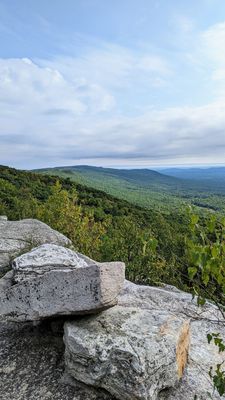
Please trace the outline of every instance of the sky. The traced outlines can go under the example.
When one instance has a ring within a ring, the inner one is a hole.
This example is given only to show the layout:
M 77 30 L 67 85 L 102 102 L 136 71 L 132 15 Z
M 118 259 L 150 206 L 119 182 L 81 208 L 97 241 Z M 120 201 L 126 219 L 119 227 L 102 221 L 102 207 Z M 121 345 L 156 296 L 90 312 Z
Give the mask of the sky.
M 219 0 L 26 0 L 0 0 L 0 164 L 27 169 L 82 164 L 117 167 L 155 167 L 173 165 L 225 164 L 225 0 Z

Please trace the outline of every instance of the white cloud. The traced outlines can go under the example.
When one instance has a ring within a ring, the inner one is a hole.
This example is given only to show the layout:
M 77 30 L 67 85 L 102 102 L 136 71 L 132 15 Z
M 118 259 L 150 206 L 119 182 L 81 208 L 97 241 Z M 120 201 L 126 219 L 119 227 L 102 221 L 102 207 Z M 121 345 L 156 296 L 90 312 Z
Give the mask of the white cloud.
M 63 111 L 61 113 L 46 104 L 47 112 L 43 113 L 43 104 L 41 108 L 42 114 L 39 114 L 40 110 L 29 108 L 29 114 L 23 113 L 19 115 L 21 109 L 18 110 L 16 105 L 10 118 L 1 114 L 0 119 L 0 139 L 1 143 L 0 154 L 3 163 L 9 156 L 9 148 L 15 165 L 33 167 L 48 165 L 76 164 L 79 160 L 101 164 L 105 162 L 113 164 L 117 163 L 124 164 L 122 160 L 127 159 L 126 163 L 135 165 L 158 164 L 196 160 L 201 163 L 207 160 L 213 162 L 223 162 L 225 146 L 225 103 L 216 102 L 202 107 L 186 107 L 168 108 L 162 111 L 150 110 L 144 114 L 137 117 L 125 117 L 114 114 L 107 116 L 86 113 L 83 109 L 72 115 Z M 39 101 L 32 104 L 36 107 Z
M 202 43 L 202 49 L 205 54 L 206 57 L 208 57 L 208 61 L 212 63 L 213 65 L 217 66 L 221 65 L 225 67 L 225 50 L 224 52 L 225 44 L 225 22 L 223 22 L 214 25 L 202 33 L 201 37 Z
M 225 22 L 221 22 L 210 27 L 206 30 L 201 33 L 197 42 L 198 46 L 194 54 L 198 54 L 198 62 L 201 67 L 205 72 L 208 76 L 208 85 L 211 85 L 212 92 L 217 99 L 225 99 L 225 51 L 224 53 L 225 45 Z
M 164 76 L 170 75 L 171 72 L 166 62 L 161 57 L 148 55 L 140 58 L 140 59 L 136 65 L 137 69 L 139 69 L 148 72 L 153 72 L 157 74 L 158 74 L 158 76 Z
M 27 59 L 0 59 L 0 101 L 2 105 L 1 112 L 10 108 L 16 112 L 19 110 L 23 110 L 26 116 L 29 112 L 37 114 L 47 113 L 60 115 L 64 112 L 76 117 L 87 112 L 99 112 L 111 109 L 114 104 L 114 99 L 110 94 L 97 84 L 88 85 L 85 80 L 79 80 L 78 78 L 76 83 L 70 81 L 60 73 L 58 69 L 54 68 L 40 66 Z
M 89 160 L 98 164 L 106 163 L 105 159 L 112 160 L 110 164 L 127 162 L 141 165 L 159 163 L 196 161 L 223 162 L 225 147 L 225 101 L 214 99 L 208 105 L 183 107 L 166 107 L 160 110 L 155 109 L 147 101 L 135 115 L 124 112 L 126 105 L 122 109 L 119 97 L 124 94 L 123 100 L 129 103 L 132 92 L 141 91 L 145 94 L 155 90 L 155 96 L 162 86 L 169 84 L 174 75 L 171 64 L 160 56 L 144 50 L 133 50 L 110 44 L 104 44 L 95 49 L 85 48 L 79 57 L 61 57 L 50 61 L 44 60 L 32 61 L 28 59 L 0 59 L 0 158 L 2 164 L 11 164 L 28 168 L 51 165 L 75 164 L 80 160 Z M 198 52 L 195 48 L 190 55 L 204 64 L 208 57 L 211 61 L 206 73 L 215 81 L 224 79 L 225 63 L 217 48 L 214 58 L 214 39 L 222 45 L 221 27 L 213 27 L 197 36 Z M 180 59 L 185 60 L 185 52 Z M 136 105 L 139 105 L 140 95 Z M 218 39 L 215 32 L 219 34 Z
M 85 47 L 78 57 L 59 57 L 47 62 L 50 67 L 56 66 L 60 71 L 72 81 L 76 82 L 78 77 L 83 77 L 89 83 L 94 83 L 110 90 L 116 90 L 126 88 L 131 86 L 135 83 L 137 85 L 145 80 L 145 84 L 150 88 L 160 79 L 162 80 L 172 74 L 172 69 L 166 60 L 162 57 L 143 50 L 134 50 L 110 43 L 100 43 L 94 48 Z M 41 62 L 46 65 L 46 59 Z
M 225 22 L 221 22 L 208 27 L 208 28 L 203 31 L 194 32 L 189 37 L 189 47 L 186 51 L 185 57 L 186 59 L 192 81 L 195 80 L 198 91 L 208 95 L 208 99 L 211 95 L 212 102 L 213 101 L 225 98 L 225 54 L 224 50 L 225 46 Z

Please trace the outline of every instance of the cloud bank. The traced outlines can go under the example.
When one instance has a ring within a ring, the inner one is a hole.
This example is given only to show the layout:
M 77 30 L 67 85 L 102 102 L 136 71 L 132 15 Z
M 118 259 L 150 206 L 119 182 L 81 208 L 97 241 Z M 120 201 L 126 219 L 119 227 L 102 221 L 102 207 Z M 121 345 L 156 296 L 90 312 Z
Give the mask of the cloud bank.
M 192 24 L 184 19 L 179 19 L 183 33 L 189 39 L 186 48 L 179 57 L 164 57 L 159 52 L 140 46 L 134 50 L 111 43 L 99 43 L 97 47 L 87 46 L 77 56 L 62 56 L 49 60 L 32 60 L 28 58 L 0 59 L 0 163 L 26 168 L 83 163 L 91 163 L 97 165 L 122 165 L 133 166 L 190 163 L 211 163 L 224 162 L 225 148 L 225 58 L 223 49 L 225 41 L 225 23 L 216 24 L 203 32 L 195 32 Z M 183 88 L 175 85 L 186 64 L 184 68 L 192 72 L 193 79 L 203 78 L 196 90 L 207 90 L 211 97 L 201 104 L 196 104 L 194 100 L 177 106 L 173 98 L 173 93 L 178 94 Z M 157 98 L 164 98 L 171 98 L 172 106 L 168 101 L 156 107 Z

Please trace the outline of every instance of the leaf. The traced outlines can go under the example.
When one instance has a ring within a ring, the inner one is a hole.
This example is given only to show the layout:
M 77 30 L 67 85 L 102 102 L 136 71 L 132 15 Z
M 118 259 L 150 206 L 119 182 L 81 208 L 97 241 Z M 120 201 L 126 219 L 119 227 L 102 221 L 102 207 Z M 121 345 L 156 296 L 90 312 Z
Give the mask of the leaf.
M 207 286 L 207 285 L 209 282 L 210 277 L 208 273 L 204 271 L 203 270 L 202 276 L 202 280 L 205 286 Z
M 196 275 L 198 271 L 197 267 L 189 267 L 188 270 L 188 274 L 191 280 L 192 279 L 193 279 Z
M 191 224 L 196 225 L 197 224 L 199 220 L 199 216 L 195 214 L 194 213 L 191 217 Z
M 211 252 L 212 256 L 215 258 L 218 256 L 220 251 L 218 247 L 217 246 L 213 246 Z
M 207 334 L 208 345 L 209 343 L 210 345 L 210 343 L 212 340 L 212 335 L 211 334 Z
M 203 306 L 205 303 L 207 301 L 203 298 L 199 296 L 197 299 L 197 305 L 199 306 Z

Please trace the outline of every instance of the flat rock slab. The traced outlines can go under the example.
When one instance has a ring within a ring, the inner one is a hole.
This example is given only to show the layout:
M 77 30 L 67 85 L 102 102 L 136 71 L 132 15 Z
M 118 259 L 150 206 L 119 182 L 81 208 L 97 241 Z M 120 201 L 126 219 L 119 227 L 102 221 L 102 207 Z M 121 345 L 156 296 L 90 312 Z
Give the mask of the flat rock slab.
M 16 283 L 21 282 L 26 280 L 30 280 L 43 275 L 48 272 L 58 271 L 62 270 L 68 272 L 73 271 L 77 268 L 84 268 L 89 266 L 95 264 L 95 262 L 90 260 L 84 256 L 69 249 L 64 247 L 51 244 L 45 244 L 30 251 L 16 258 L 12 263 L 12 268 L 14 272 L 14 282 Z
M 33 248 L 45 243 L 51 243 L 64 246 L 67 246 L 71 245 L 71 241 L 63 235 L 56 231 L 52 229 L 47 225 L 37 220 L 31 219 L 27 219 L 19 221 L 9 221 L 0 219 L 0 272 L 8 267 L 13 258 L 14 258 L 20 254 L 30 250 Z
M 26 321 L 32 321 L 54 316 L 82 314 L 89 313 L 96 313 L 117 303 L 117 297 L 123 286 L 124 282 L 125 267 L 124 263 L 117 262 L 107 263 L 98 263 L 82 255 L 64 247 L 50 244 L 46 244 L 33 249 L 32 251 L 22 255 L 15 259 L 12 264 L 13 270 L 0 280 L 0 315 L 5 316 L 13 320 Z
M 224 353 L 218 353 L 218 349 L 212 344 L 208 345 L 206 335 L 210 332 L 220 332 L 222 337 L 225 338 L 225 330 L 224 321 L 216 307 L 209 303 L 202 307 L 198 307 L 191 295 L 171 287 L 162 288 L 141 286 L 126 282 L 117 306 L 100 314 L 96 317 L 83 318 L 79 320 L 66 322 L 64 328 L 66 374 L 73 377 L 77 380 L 91 385 L 95 388 L 103 388 L 110 394 L 121 400 L 193 400 L 196 395 L 198 400 L 205 400 L 209 398 L 215 400 L 224 399 L 213 390 L 213 386 L 208 374 L 210 367 L 222 363 L 225 359 Z

